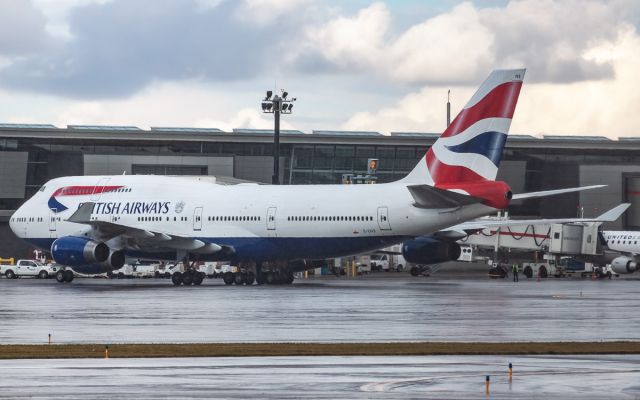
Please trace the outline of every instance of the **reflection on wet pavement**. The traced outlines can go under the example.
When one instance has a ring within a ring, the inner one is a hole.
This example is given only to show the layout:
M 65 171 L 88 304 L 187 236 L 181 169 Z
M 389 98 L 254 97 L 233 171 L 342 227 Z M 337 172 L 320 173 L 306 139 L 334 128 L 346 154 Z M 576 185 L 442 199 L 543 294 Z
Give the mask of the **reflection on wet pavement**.
M 637 398 L 640 394 L 640 356 L 621 356 L 547 357 L 466 356 L 410 357 L 278 357 L 158 359 L 60 360 L 0 360 L 0 397 L 95 398 L 191 398 L 331 399 L 340 398 L 350 399 L 383 398 L 388 399 L 485 398 L 485 376 L 490 375 L 490 398 L 499 399 L 559 398 L 570 399 Z M 506 368 L 511 361 L 514 367 L 513 380 L 509 381 Z
M 70 285 L 34 279 L 0 280 L 0 343 L 44 343 L 50 333 L 56 343 L 181 342 L 348 341 L 521 341 L 640 340 L 636 305 L 640 303 L 640 282 L 633 280 L 594 281 L 588 280 L 570 280 L 524 281 L 517 284 L 509 281 L 424 279 L 398 278 L 390 279 L 300 281 L 290 286 L 227 287 L 214 279 L 199 287 L 174 287 L 166 280 L 119 280 L 77 279 Z

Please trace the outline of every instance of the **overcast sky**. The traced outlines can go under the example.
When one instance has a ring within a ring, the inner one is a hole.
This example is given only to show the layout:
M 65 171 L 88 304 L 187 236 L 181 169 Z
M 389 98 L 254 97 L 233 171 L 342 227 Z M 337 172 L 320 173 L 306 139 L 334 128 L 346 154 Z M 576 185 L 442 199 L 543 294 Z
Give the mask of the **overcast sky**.
M 512 128 L 512 133 L 623 136 L 640 136 L 640 35 L 640 2 L 635 0 L 524 0 L 514 1 L 396 0 L 388 2 L 291 0 L 0 0 L 0 122 L 19 123 L 85 124 L 216 127 L 222 129 L 272 127 L 272 119 L 260 111 L 260 99 L 268 89 L 285 89 L 298 99 L 293 114 L 283 118 L 283 126 L 308 132 L 314 129 L 439 132 L 444 128 L 447 90 L 451 89 L 454 114 L 461 108 L 484 77 L 494 68 L 527 67 L 527 74 Z

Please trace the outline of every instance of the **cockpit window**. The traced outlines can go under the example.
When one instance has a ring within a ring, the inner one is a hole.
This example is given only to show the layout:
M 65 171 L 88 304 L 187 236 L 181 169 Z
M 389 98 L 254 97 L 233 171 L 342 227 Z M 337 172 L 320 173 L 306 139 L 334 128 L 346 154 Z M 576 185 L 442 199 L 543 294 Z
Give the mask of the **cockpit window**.
M 39 190 L 39 192 L 44 192 L 44 191 L 46 187 L 44 184 Z

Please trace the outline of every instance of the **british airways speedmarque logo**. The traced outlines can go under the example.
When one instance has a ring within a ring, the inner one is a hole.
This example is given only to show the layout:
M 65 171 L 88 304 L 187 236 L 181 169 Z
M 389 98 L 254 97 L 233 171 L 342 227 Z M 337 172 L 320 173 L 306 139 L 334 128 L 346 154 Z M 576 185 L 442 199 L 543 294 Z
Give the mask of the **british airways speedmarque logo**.
M 110 192 L 121 188 L 124 186 L 66 186 L 58 189 L 53 193 L 48 201 L 48 207 L 55 213 L 62 212 L 69 209 L 57 199 L 60 197 L 73 196 L 85 196 L 105 193 L 106 192 Z

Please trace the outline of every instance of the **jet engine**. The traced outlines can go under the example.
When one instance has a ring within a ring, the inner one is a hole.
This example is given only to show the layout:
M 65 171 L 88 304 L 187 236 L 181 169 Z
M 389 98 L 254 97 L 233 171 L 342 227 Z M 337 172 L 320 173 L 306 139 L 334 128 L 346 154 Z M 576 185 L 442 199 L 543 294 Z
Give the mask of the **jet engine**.
M 638 266 L 635 260 L 629 257 L 623 256 L 619 256 L 611 261 L 611 268 L 614 273 L 619 274 L 623 274 L 632 273 L 638 270 Z
M 67 236 L 56 239 L 53 243 L 51 249 L 51 253 L 54 260 L 58 263 L 66 266 L 75 267 L 96 263 L 101 263 L 107 261 L 110 257 L 110 249 L 106 244 L 94 241 L 86 238 L 71 236 Z
M 108 272 L 113 270 L 118 269 L 123 267 L 125 263 L 125 257 L 124 252 L 120 250 L 116 251 L 111 250 L 108 259 L 98 265 L 104 266 L 105 271 L 102 272 Z
M 432 264 L 454 260 L 460 256 L 461 252 L 460 246 L 454 241 L 438 239 L 430 236 L 421 236 L 414 239 L 404 242 L 402 246 L 402 252 L 403 256 L 407 262 L 418 264 Z

